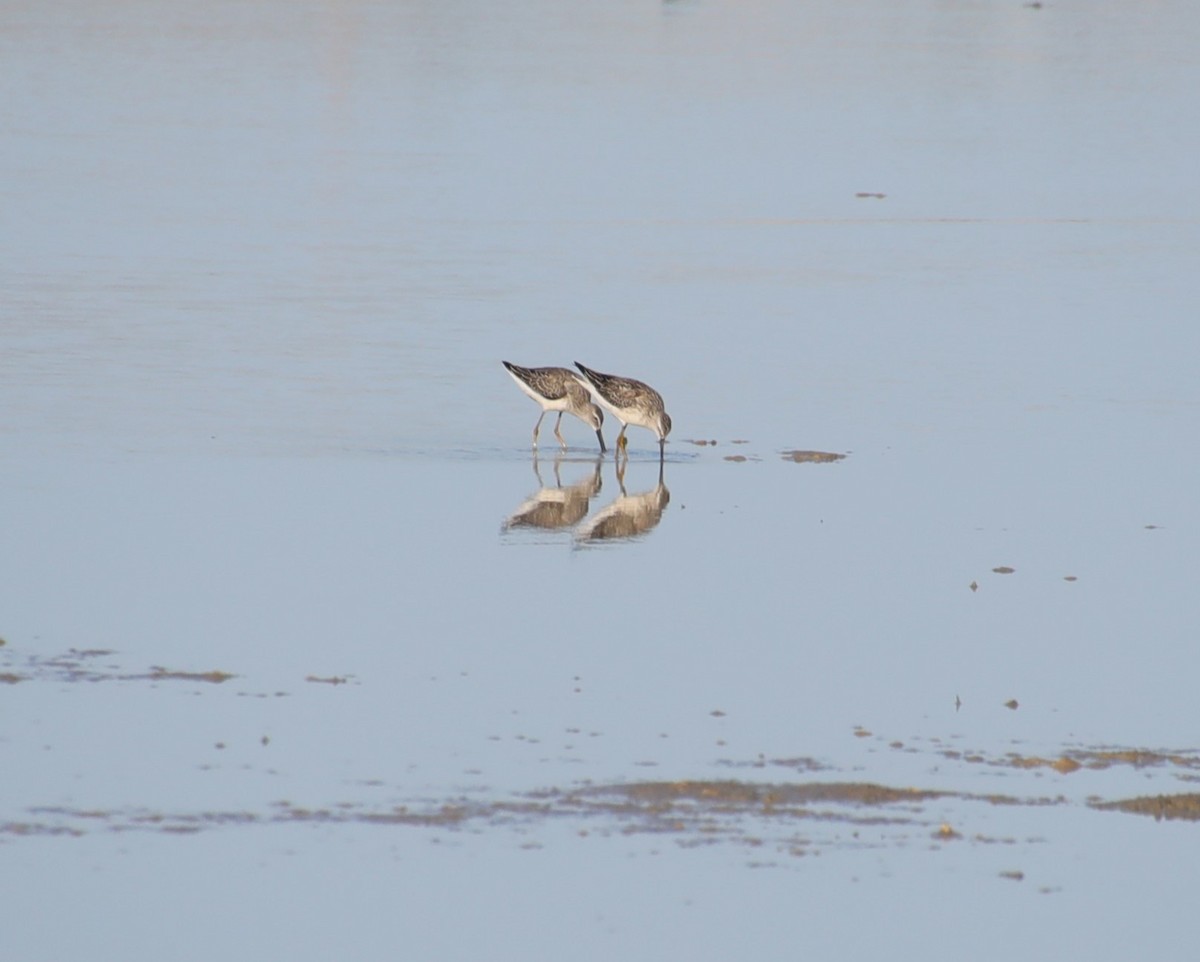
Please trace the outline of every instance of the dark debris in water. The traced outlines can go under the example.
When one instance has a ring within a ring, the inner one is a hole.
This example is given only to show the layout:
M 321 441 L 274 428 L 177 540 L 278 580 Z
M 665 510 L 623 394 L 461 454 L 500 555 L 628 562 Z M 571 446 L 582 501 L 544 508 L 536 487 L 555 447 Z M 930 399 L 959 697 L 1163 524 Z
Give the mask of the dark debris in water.
M 721 760 L 716 764 L 729 768 L 745 768 L 764 769 L 768 767 L 775 767 L 798 771 L 816 772 L 829 770 L 830 766 L 810 757 L 799 756 L 795 757 L 772 758 L 760 757 L 752 761 Z
M 938 759 L 932 769 L 986 767 L 990 786 L 996 775 L 1008 774 L 1018 794 L 975 793 L 931 779 L 923 784 L 887 784 L 845 776 L 824 761 L 803 754 L 716 761 L 714 765 L 765 778 L 647 779 L 597 784 L 586 782 L 500 796 L 482 789 L 470 798 L 455 794 L 413 799 L 401 788 L 386 802 L 377 799 L 387 780 L 374 778 L 369 802 L 356 797 L 316 806 L 283 800 L 259 809 L 171 811 L 131 807 L 104 808 L 41 806 L 7 812 L 0 824 L 0 841 L 36 837 L 76 837 L 98 832 L 155 832 L 180 836 L 247 826 L 347 824 L 477 833 L 510 828 L 524 837 L 543 826 L 566 823 L 580 837 L 665 836 L 683 849 L 729 842 L 756 850 L 756 864 L 830 850 L 915 846 L 927 851 L 953 845 L 1012 844 L 1017 838 L 979 834 L 977 814 L 981 806 L 1029 809 L 1057 805 L 1151 816 L 1159 820 L 1200 821 L 1200 793 L 1162 794 L 1110 800 L 1096 792 L 1097 774 L 1110 769 L 1132 769 L 1148 778 L 1200 782 L 1200 750 L 1166 750 L 1115 746 L 1069 747 L 1044 753 L 996 752 L 957 746 L 953 739 L 891 738 L 857 724 L 848 735 L 867 742 L 867 750 L 926 754 Z M 32 656 L 0 648 L 0 681 L 181 681 L 219 684 L 236 676 L 226 671 L 185 671 L 157 666 L 131 673 L 115 663 L 117 653 L 108 649 L 72 649 L 55 656 Z M 1031 778 L 1084 790 L 1087 795 L 1035 794 L 1027 791 Z M 350 676 L 310 676 L 307 681 L 337 686 L 353 683 Z M 708 714 L 720 720 L 726 712 L 716 707 Z
M 939 752 L 944 758 L 994 767 L 1024 769 L 1051 769 L 1061 774 L 1070 774 L 1081 770 L 1098 771 L 1127 766 L 1138 770 L 1154 768 L 1175 769 L 1182 773 L 1200 772 L 1200 752 L 1167 752 L 1139 749 L 1069 749 L 1054 757 L 1047 757 L 1010 752 L 1002 755 L 991 755 L 982 751 L 943 749 Z
M 361 824 L 459 830 L 528 825 L 564 819 L 579 823 L 581 835 L 673 834 L 685 848 L 698 840 L 781 844 L 784 849 L 815 844 L 809 834 L 815 825 L 832 823 L 858 827 L 875 826 L 927 834 L 941 824 L 924 813 L 923 803 L 945 797 L 974 798 L 945 791 L 852 782 L 807 782 L 759 783 L 736 780 L 642 781 L 638 782 L 547 789 L 501 800 L 452 799 L 378 806 L 349 801 L 312 808 L 282 800 L 263 812 L 237 811 L 166 812 L 141 809 L 82 809 L 54 806 L 29 809 L 29 819 L 0 824 L 0 835 L 82 835 L 99 830 L 116 832 L 149 831 L 173 834 L 192 834 L 224 827 L 284 824 Z M 976 799 L 989 802 L 1000 799 L 980 795 Z M 884 837 L 870 845 L 885 844 Z
M 790 450 L 781 452 L 782 460 L 798 463 L 831 463 L 844 459 L 847 455 L 839 453 L 805 450 Z
M 173 680 L 219 684 L 237 677 L 234 673 L 216 669 L 204 671 L 183 670 L 151 665 L 147 671 L 130 672 L 113 663 L 103 661 L 117 655 L 114 650 L 101 648 L 89 649 L 72 648 L 61 654 L 49 656 L 26 655 L 19 662 L 17 653 L 10 650 L 5 651 L 0 673 L 0 681 L 12 684 L 30 681 L 81 682 L 126 681 L 145 681 L 156 682 Z
M 382 803 L 351 799 L 317 806 L 281 800 L 260 810 L 163 811 L 132 807 L 107 809 L 48 806 L 31 808 L 0 826 L 0 837 L 81 836 L 96 832 L 154 832 L 184 836 L 225 828 L 282 825 L 359 825 L 477 833 L 509 828 L 528 841 L 529 832 L 554 823 L 567 823 L 578 837 L 667 836 L 682 848 L 728 843 L 774 853 L 771 858 L 815 854 L 825 850 L 918 846 L 1013 844 L 1021 839 L 973 831 L 979 806 L 1029 809 L 1077 805 L 1064 796 L 976 793 L 939 787 L 793 777 L 782 780 L 708 779 L 650 780 L 551 787 L 504 797 L 475 796 L 393 800 Z M 933 750 L 947 760 L 1017 769 L 1049 768 L 1063 775 L 1120 766 L 1200 769 L 1200 753 L 1117 748 L 1071 749 L 1049 758 L 1011 753 L 997 756 L 945 748 L 941 739 L 931 739 Z M 1188 792 L 1109 801 L 1091 795 L 1082 804 L 1091 809 L 1149 815 L 1161 820 L 1200 820 L 1200 795 Z M 761 756 L 752 761 L 719 763 L 730 767 L 787 769 L 790 776 L 829 769 L 818 761 L 804 756 L 767 759 Z M 915 739 L 886 741 L 891 750 L 912 752 Z M 877 737 L 859 726 L 852 733 L 860 737 Z M 1019 872 L 1003 876 L 1020 880 Z
M 158 666 L 152 666 L 148 674 L 127 676 L 127 679 L 172 680 L 195 681 L 219 684 L 236 677 L 234 674 L 219 670 L 200 672 L 173 670 Z
M 1146 796 L 1122 800 L 1092 803 L 1092 807 L 1100 810 L 1152 816 L 1157 821 L 1179 819 L 1193 821 L 1200 821 L 1200 794 L 1192 793 L 1185 794 Z
M 686 781 L 648 782 L 615 785 L 587 790 L 586 794 L 596 797 L 621 798 L 632 805 L 669 806 L 684 802 L 727 808 L 802 806 L 818 803 L 835 803 L 873 806 L 920 802 L 947 794 L 941 791 L 906 788 L 899 789 L 868 783 L 774 783 L 764 784 L 734 780 L 722 781 Z
M 259 812 L 245 810 L 174 812 L 135 808 L 89 809 L 51 806 L 28 809 L 28 818 L 0 824 L 0 836 L 81 836 L 95 831 L 191 834 L 223 828 L 287 824 L 360 825 L 477 832 L 512 827 L 524 835 L 539 825 L 564 821 L 574 826 L 578 836 L 625 837 L 640 835 L 670 835 L 682 849 L 724 842 L 771 849 L 785 855 L 811 854 L 825 848 L 873 848 L 969 838 L 976 843 L 1011 843 L 1012 839 L 966 834 L 926 811 L 927 803 L 948 800 L 988 805 L 1058 804 L 1060 800 L 1026 800 L 1000 795 L 975 795 L 944 790 L 860 782 L 795 781 L 757 782 L 730 780 L 641 781 L 544 789 L 501 799 L 449 798 L 377 805 L 352 800 L 313 807 L 282 800 Z

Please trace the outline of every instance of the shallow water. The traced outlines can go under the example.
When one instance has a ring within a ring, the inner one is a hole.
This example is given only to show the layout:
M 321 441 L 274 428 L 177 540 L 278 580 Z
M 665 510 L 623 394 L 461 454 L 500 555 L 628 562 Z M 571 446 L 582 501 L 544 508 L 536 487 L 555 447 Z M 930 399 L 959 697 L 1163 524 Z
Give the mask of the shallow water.
M 0 498 L 0 685 L 7 710 L 0 752 L 9 787 L 0 814 L 7 943 L 24 959 L 64 959 L 109 946 L 130 958 L 290 955 L 537 957 L 821 952 L 851 958 L 938 946 L 973 959 L 1056 953 L 1115 959 L 1173 951 L 1190 916 L 1197 871 L 1194 578 L 1197 537 L 1194 131 L 1189 125 L 1200 17 L 1184 4 L 1118 4 L 742 5 L 682 1 L 565 11 L 557 6 L 205 4 L 188 10 L 79 4 L 15 11 L 0 36 L 5 142 L 1 171 Z M 580 421 L 564 419 L 565 455 L 545 423 L 536 460 L 527 446 L 538 409 L 512 387 L 500 363 L 587 364 L 645 379 L 663 392 L 675 426 L 663 463 L 648 432 L 631 429 L 631 461 L 621 473 Z

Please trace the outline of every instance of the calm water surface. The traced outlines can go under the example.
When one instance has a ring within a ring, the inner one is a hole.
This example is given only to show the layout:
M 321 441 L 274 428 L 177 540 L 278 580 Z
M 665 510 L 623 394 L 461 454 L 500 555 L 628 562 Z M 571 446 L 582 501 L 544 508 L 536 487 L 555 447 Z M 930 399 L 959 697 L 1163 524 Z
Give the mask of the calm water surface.
M 739 4 L 683 0 L 665 5 L 264 3 L 9 5 L 0 19 L 0 210 L 0 531 L 0 676 L 3 702 L 0 896 L 11 911 L 5 941 L 21 959 L 125 958 L 534 957 L 878 956 L 881 952 L 1122 958 L 1175 951 L 1197 892 L 1196 513 L 1195 124 L 1200 18 L 1186 3 Z M 635 428 L 623 473 L 579 421 L 564 420 L 565 455 L 545 424 L 536 461 L 527 444 L 538 409 L 513 388 L 499 363 L 585 364 L 646 379 L 664 393 L 675 427 L 661 466 L 651 434 Z

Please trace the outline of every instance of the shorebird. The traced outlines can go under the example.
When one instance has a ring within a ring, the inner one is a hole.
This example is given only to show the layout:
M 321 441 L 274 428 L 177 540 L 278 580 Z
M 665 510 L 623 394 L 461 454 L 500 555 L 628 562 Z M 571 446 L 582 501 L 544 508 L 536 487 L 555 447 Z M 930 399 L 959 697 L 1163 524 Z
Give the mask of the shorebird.
M 582 373 L 584 382 L 595 400 L 623 423 L 616 442 L 618 452 L 627 445 L 625 430 L 631 424 L 647 428 L 657 435 L 660 446 L 660 458 L 664 450 L 665 440 L 671 429 L 672 423 L 660 394 L 643 382 L 634 379 L 601 373 L 590 369 L 576 361 L 575 365 Z
M 536 450 L 542 420 L 548 411 L 558 411 L 558 416 L 554 428 L 554 433 L 564 450 L 568 446 L 559 429 L 563 412 L 571 413 L 595 430 L 602 453 L 607 450 L 602 434 L 603 412 L 590 398 L 588 392 L 577 375 L 568 369 L 559 367 L 526 368 L 502 360 L 503 365 L 523 392 L 539 404 L 542 410 L 533 432 L 533 445 Z

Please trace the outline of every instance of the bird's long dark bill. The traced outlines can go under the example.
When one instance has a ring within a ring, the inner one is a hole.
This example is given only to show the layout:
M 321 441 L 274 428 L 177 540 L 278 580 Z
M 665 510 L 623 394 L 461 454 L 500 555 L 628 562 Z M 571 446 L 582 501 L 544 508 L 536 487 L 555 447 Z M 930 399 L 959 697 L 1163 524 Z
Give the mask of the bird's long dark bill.
M 605 453 L 607 450 L 603 436 L 601 430 L 597 429 L 596 433 L 598 438 L 601 453 Z

